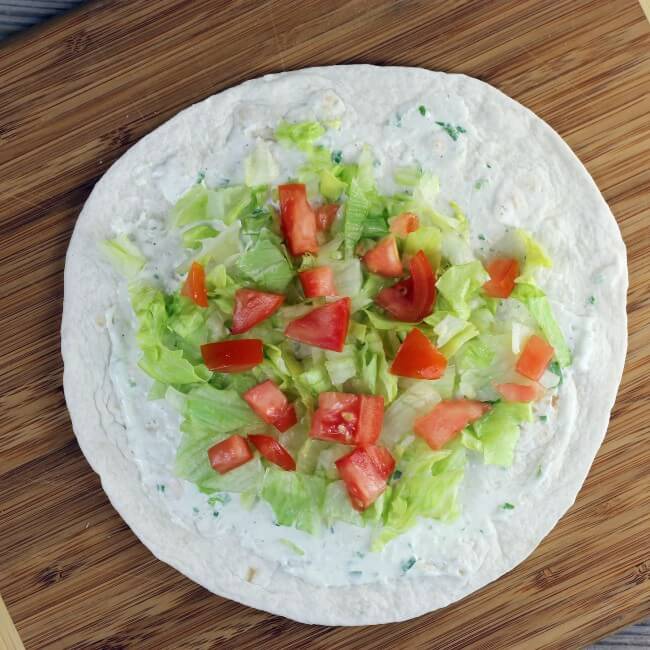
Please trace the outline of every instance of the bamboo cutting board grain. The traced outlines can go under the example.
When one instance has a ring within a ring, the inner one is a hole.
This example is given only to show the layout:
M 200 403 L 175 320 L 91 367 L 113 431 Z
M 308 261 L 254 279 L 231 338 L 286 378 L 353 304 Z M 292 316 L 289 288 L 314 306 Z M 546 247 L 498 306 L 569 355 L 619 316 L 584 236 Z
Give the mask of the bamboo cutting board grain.
M 214 2 L 210 0 L 100 1 L 0 47 L 0 572 L 0 590 L 26 647 L 127 648 L 265 648 L 309 647 L 566 648 L 579 646 L 650 614 L 650 395 L 648 370 L 650 359 L 650 27 L 634 0 L 530 0 L 457 2 L 377 1 Z M 615 213 L 628 246 L 631 285 L 629 294 L 630 344 L 625 375 L 608 435 L 576 504 L 528 561 L 500 580 L 443 611 L 400 624 L 369 628 L 313 628 L 255 611 L 211 595 L 150 555 L 113 510 L 75 442 L 63 400 L 59 340 L 64 254 L 78 212 L 96 180 L 125 149 L 183 107 L 238 82 L 268 72 L 314 65 L 351 62 L 411 65 L 470 74 L 490 82 L 535 111 L 561 133 L 586 164 Z

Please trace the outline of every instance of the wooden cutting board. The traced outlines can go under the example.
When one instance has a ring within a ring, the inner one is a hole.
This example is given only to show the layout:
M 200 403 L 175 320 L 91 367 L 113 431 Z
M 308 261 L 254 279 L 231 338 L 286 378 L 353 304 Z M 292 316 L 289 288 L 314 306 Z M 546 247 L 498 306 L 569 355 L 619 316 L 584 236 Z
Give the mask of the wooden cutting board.
M 650 614 L 650 334 L 650 27 L 635 0 L 530 0 L 458 2 L 374 1 L 216 2 L 212 0 L 126 0 L 95 3 L 0 47 L 0 581 L 0 589 L 26 647 L 100 648 L 317 647 L 555 648 L 579 646 Z M 628 246 L 630 273 L 630 344 L 626 370 L 608 435 L 576 504 L 530 558 L 502 579 L 447 609 L 402 624 L 361 628 L 328 628 L 302 625 L 215 597 L 154 558 L 113 511 L 75 441 L 63 399 L 59 337 L 65 251 L 77 214 L 97 179 L 130 145 L 181 109 L 219 90 L 268 72 L 318 65 L 355 62 L 408 65 L 469 74 L 490 82 L 537 113 L 559 131 L 588 167 L 616 215 Z

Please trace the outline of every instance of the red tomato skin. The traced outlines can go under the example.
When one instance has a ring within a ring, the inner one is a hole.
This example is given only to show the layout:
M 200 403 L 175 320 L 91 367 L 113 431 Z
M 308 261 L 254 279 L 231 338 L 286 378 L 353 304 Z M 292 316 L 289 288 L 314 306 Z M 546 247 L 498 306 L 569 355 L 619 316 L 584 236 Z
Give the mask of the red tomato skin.
M 328 231 L 335 220 L 340 206 L 337 204 L 325 204 L 320 206 L 316 210 L 316 218 L 317 230 L 321 232 Z
M 296 468 L 296 464 L 293 458 L 280 442 L 271 436 L 259 434 L 249 434 L 248 438 L 264 458 L 278 466 L 286 471 L 294 471 Z
M 487 266 L 487 271 L 490 276 L 490 280 L 483 285 L 483 289 L 486 294 L 491 297 L 502 298 L 508 298 L 514 289 L 516 277 L 519 275 L 519 264 L 516 259 L 506 258 L 498 258 L 491 261 Z
M 359 402 L 359 417 L 357 430 L 355 438 L 355 444 L 359 446 L 373 445 L 378 440 L 382 430 L 384 413 L 384 400 L 382 396 L 366 395 L 361 395 Z
M 321 266 L 299 272 L 299 278 L 306 298 L 332 296 L 336 295 L 333 272 L 330 266 Z
M 386 490 L 387 480 L 383 477 L 372 458 L 364 448 L 358 448 L 338 459 L 335 463 L 341 478 L 344 482 L 351 502 L 354 508 L 359 511 L 365 510 Z
M 238 289 L 235 294 L 235 305 L 233 315 L 233 320 L 231 330 L 232 334 L 240 334 L 249 330 L 276 312 L 283 303 L 285 298 L 283 295 L 265 292 L 249 289 Z
M 246 441 L 242 436 L 237 435 L 233 435 L 228 438 L 212 446 L 208 451 L 208 457 L 211 465 L 219 474 L 224 474 L 242 465 L 252 459 L 253 455 Z
M 371 458 L 382 478 L 387 481 L 393 473 L 396 463 L 389 450 L 384 447 L 370 445 L 364 448 L 365 450 Z
M 210 371 L 233 373 L 249 370 L 263 361 L 263 345 L 261 339 L 241 339 L 237 340 L 220 341 L 201 345 L 201 352 L 204 362 Z
M 342 352 L 348 331 L 351 299 L 347 297 L 313 309 L 303 317 L 291 321 L 285 329 L 285 335 L 290 338 L 306 344 L 328 350 Z
M 292 427 L 297 423 L 297 416 L 295 408 L 293 404 L 289 404 L 287 408 L 275 421 L 273 425 L 278 431 L 282 433 L 286 431 Z
M 528 340 L 517 361 L 515 368 L 518 373 L 534 381 L 538 381 L 542 375 L 555 354 L 554 348 L 540 337 L 536 335 L 532 335 Z
M 205 271 L 203 265 L 197 262 L 192 262 L 186 279 L 180 293 L 189 298 L 196 304 L 201 307 L 208 308 L 208 303 L 207 291 L 205 283 Z
M 399 349 L 396 356 L 391 365 L 390 372 L 395 375 L 409 378 L 431 380 L 441 378 L 447 366 L 447 360 L 420 330 L 413 328 L 407 335 Z
M 288 410 L 291 406 L 286 397 L 274 383 L 269 379 L 257 385 L 252 387 L 243 394 L 244 399 L 258 416 L 268 424 L 275 426 L 280 419 L 286 419 Z
M 318 253 L 318 246 L 316 235 L 316 214 L 308 202 L 305 184 L 281 184 L 278 189 L 279 194 L 281 225 L 289 251 L 294 256 L 301 255 L 305 253 Z
M 418 322 L 431 313 L 436 296 L 435 277 L 429 261 L 424 252 L 420 251 L 411 259 L 409 266 L 411 277 L 401 281 L 392 286 L 382 289 L 374 300 L 396 319 L 406 322 Z
M 544 395 L 544 390 L 542 386 L 535 381 L 529 384 L 507 383 L 496 384 L 495 388 L 502 396 L 506 401 L 513 402 L 531 402 L 539 399 Z
M 378 244 L 364 255 L 362 259 L 365 264 L 370 271 L 384 277 L 399 277 L 403 274 L 403 269 L 398 250 L 395 236 L 391 235 L 381 240 Z
M 418 216 L 410 212 L 404 212 L 390 220 L 390 232 L 397 236 L 397 237 L 404 238 L 410 233 L 415 231 L 419 228 L 420 224 Z
M 478 401 L 459 399 L 439 402 L 431 411 L 415 420 L 414 429 L 415 434 L 423 438 L 432 449 L 439 450 L 469 424 L 480 418 L 489 410 L 489 406 Z

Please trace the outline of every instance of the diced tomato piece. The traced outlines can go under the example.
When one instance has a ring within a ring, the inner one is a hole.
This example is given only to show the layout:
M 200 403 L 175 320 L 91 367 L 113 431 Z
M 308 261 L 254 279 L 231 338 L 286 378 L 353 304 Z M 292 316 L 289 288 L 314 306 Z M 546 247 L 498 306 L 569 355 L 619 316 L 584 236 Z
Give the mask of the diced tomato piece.
M 334 283 L 334 276 L 331 267 L 327 266 L 322 266 L 309 269 L 299 272 L 299 278 L 305 294 L 307 298 L 327 296 L 332 296 L 336 295 Z
M 342 352 L 348 330 L 351 299 L 347 297 L 313 309 L 304 316 L 290 322 L 285 329 L 285 335 L 290 338 L 306 344 L 328 350 Z
M 268 424 L 275 426 L 279 431 L 283 432 L 295 424 L 297 420 L 294 406 L 289 403 L 286 397 L 280 390 L 270 379 L 247 390 L 243 395 L 244 400 L 248 403 L 253 411 Z
M 186 279 L 180 293 L 189 298 L 196 304 L 202 307 L 208 307 L 207 291 L 205 281 L 205 271 L 203 265 L 197 262 L 192 262 Z
M 364 448 L 379 471 L 382 478 L 388 480 L 392 474 L 395 468 L 395 461 L 389 450 L 384 447 L 370 445 Z
M 316 216 L 317 230 L 323 232 L 328 231 L 335 220 L 340 206 L 337 204 L 325 204 L 320 206 L 316 210 Z
M 284 303 L 284 296 L 279 294 L 263 292 L 250 289 L 238 289 L 235 294 L 235 305 L 233 315 L 233 320 L 231 330 L 232 334 L 240 334 L 249 330 L 273 314 Z
M 536 382 L 541 377 L 555 353 L 554 348 L 537 335 L 532 335 L 528 340 L 516 364 L 515 369 L 522 375 Z
M 294 426 L 297 422 L 297 416 L 295 408 L 293 404 L 290 404 L 284 412 L 278 417 L 274 423 L 274 427 L 280 432 L 284 432 Z
M 208 451 L 208 456 L 211 466 L 221 474 L 224 474 L 235 468 L 240 466 L 252 459 L 253 455 L 245 439 L 239 435 L 233 435 L 228 438 L 212 446 Z
M 358 448 L 338 459 L 335 463 L 341 478 L 344 482 L 351 502 L 354 508 L 360 511 L 367 509 L 386 489 L 387 481 L 371 456 L 366 449 Z
M 359 405 L 359 416 L 358 425 L 355 438 L 355 444 L 361 446 L 372 445 L 377 441 L 381 433 L 383 424 L 384 408 L 384 399 L 380 396 L 361 395 Z
M 392 286 L 382 289 L 376 297 L 376 302 L 398 320 L 409 322 L 418 322 L 431 313 L 436 294 L 435 277 L 430 263 L 423 251 L 419 251 L 410 261 L 409 265 L 411 277 L 401 281 Z
M 413 328 L 403 341 L 391 366 L 390 371 L 394 375 L 418 379 L 432 380 L 441 377 L 447 366 L 447 360 L 424 334 L 418 328 Z
M 314 413 L 309 434 L 312 438 L 345 444 L 355 444 L 360 412 L 360 396 L 354 394 L 334 392 L 324 392 L 319 395 L 319 407 Z
M 515 279 L 519 274 L 519 262 L 515 259 L 498 258 L 491 261 L 487 266 L 487 271 L 491 279 L 483 285 L 483 290 L 488 296 L 500 298 L 505 298 L 509 297 L 513 290 L 515 285 Z
M 278 187 L 279 193 L 281 224 L 288 248 L 292 255 L 300 255 L 306 253 L 318 253 L 318 245 L 316 237 L 316 214 L 307 199 L 306 188 L 304 184 L 285 184 Z
M 439 403 L 427 414 L 415 420 L 414 429 L 415 434 L 423 438 L 433 450 L 439 450 L 469 424 L 483 416 L 489 409 L 489 405 L 473 400 L 460 399 L 443 401 Z
M 420 225 L 418 216 L 410 212 L 405 212 L 390 220 L 390 232 L 398 237 L 403 238 L 407 237 L 408 234 L 417 230 Z
M 529 384 L 505 383 L 495 385 L 496 390 L 501 394 L 506 401 L 513 402 L 531 402 L 540 399 L 544 393 L 542 386 L 535 381 Z
M 248 438 L 264 458 L 287 471 L 294 471 L 296 468 L 296 464 L 293 458 L 280 442 L 271 436 L 259 434 L 249 434 Z
M 403 269 L 399 254 L 395 237 L 391 235 L 381 240 L 378 244 L 364 255 L 362 259 L 370 271 L 379 275 L 386 277 L 398 277 L 402 275 Z
M 227 373 L 234 373 L 247 371 L 259 364 L 263 361 L 263 348 L 262 341 L 258 339 L 240 339 L 208 343 L 201 346 L 201 353 L 208 370 Z
M 345 444 L 364 446 L 373 444 L 379 438 L 383 423 L 384 406 L 383 397 L 378 396 L 333 392 L 327 392 L 319 394 L 319 407 L 313 415 L 309 437 Z

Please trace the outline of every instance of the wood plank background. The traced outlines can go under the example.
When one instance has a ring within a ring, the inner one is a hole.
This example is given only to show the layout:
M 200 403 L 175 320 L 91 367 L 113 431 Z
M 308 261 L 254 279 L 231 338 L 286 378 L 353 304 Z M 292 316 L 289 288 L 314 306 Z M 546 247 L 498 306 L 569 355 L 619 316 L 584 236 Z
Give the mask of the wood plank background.
M 648 445 L 650 334 L 650 211 L 650 28 L 634 0 L 526 0 L 458 2 L 395 1 L 301 2 L 126 0 L 89 3 L 77 12 L 11 40 L 0 49 L 0 411 L 0 589 L 26 646 L 92 648 L 323 647 L 557 648 L 579 646 L 650 614 L 650 453 Z M 151 556 L 112 509 L 76 445 L 63 400 L 58 336 L 65 248 L 77 215 L 94 182 L 128 146 L 183 107 L 224 88 L 262 73 L 311 65 L 353 62 L 413 65 L 465 73 L 484 79 L 530 107 L 561 133 L 586 164 L 616 214 L 628 247 L 630 271 L 630 345 L 625 375 L 607 438 L 575 506 L 529 560 L 499 581 L 443 611 L 400 624 L 369 628 L 329 628 L 301 625 L 212 596 Z

